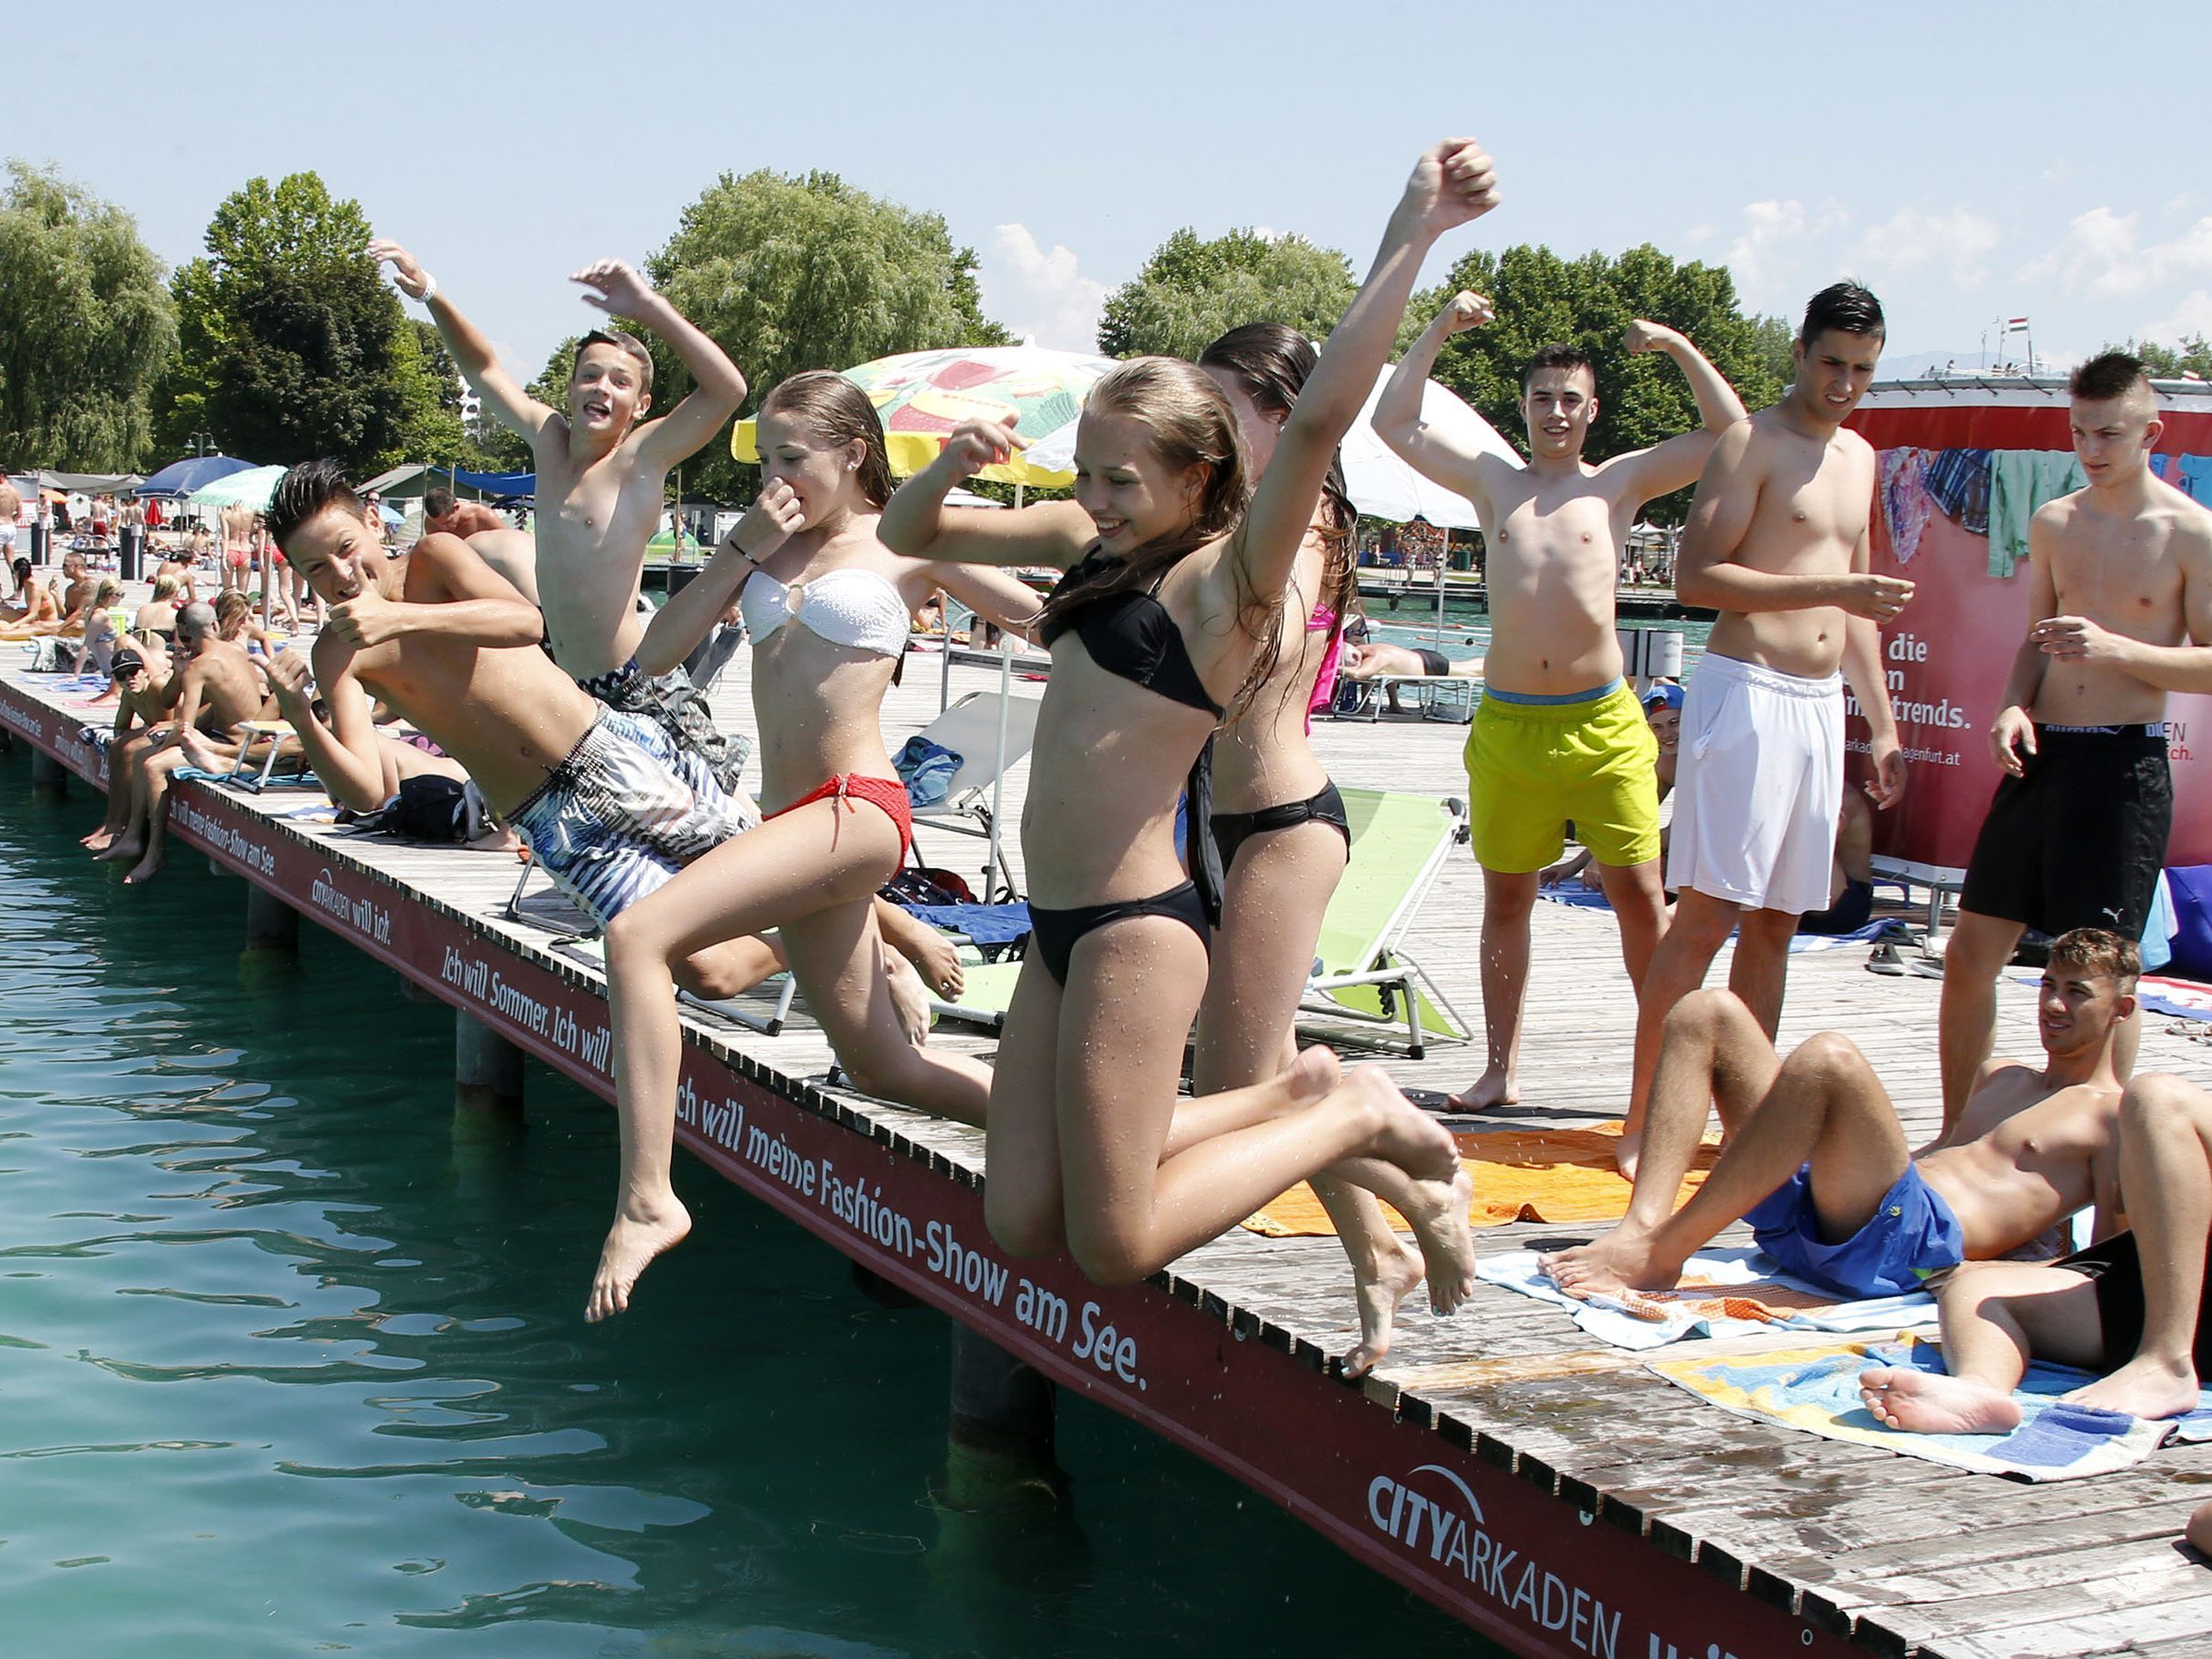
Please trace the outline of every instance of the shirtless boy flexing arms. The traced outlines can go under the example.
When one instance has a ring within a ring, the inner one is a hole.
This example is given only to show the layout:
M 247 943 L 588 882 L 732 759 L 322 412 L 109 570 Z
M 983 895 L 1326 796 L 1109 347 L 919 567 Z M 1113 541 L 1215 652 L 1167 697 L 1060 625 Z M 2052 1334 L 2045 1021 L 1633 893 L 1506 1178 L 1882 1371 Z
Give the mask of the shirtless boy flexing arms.
M 1515 1068 L 1530 953 L 1531 917 L 1542 872 L 1560 857 L 1568 822 L 1593 854 L 1621 929 L 1623 955 L 1632 985 L 1639 988 L 1665 924 L 1655 742 L 1623 670 L 1615 630 L 1618 555 L 1644 502 L 1694 481 L 1723 431 L 1744 419 L 1744 406 L 1718 370 L 1678 331 L 1638 319 L 1625 332 L 1630 352 L 1664 352 L 1684 369 L 1704 427 L 1591 467 L 1580 456 L 1599 407 L 1592 364 L 1569 346 L 1545 346 L 1525 368 L 1523 404 L 1531 457 L 1523 469 L 1428 429 L 1421 420 L 1421 392 L 1445 339 L 1492 319 L 1488 299 L 1462 291 L 1447 305 L 1406 355 L 1375 409 L 1376 433 L 1412 467 L 1476 506 L 1486 544 L 1492 638 L 1484 669 L 1486 687 L 1467 745 L 1474 852 L 1485 873 L 1480 968 L 1489 1055 L 1484 1075 L 1452 1104 L 1471 1111 L 1517 1099 Z
M 395 241 L 377 240 L 369 245 L 370 257 L 391 264 L 401 291 L 425 303 L 462 372 L 496 418 L 532 444 L 537 481 L 534 515 L 538 599 L 543 606 L 545 646 L 561 668 L 602 703 L 653 720 L 705 760 L 725 789 L 733 789 L 749 747 L 715 731 L 708 707 L 680 671 L 647 677 L 633 660 L 645 624 L 634 608 L 646 546 L 659 522 L 668 470 L 705 445 L 743 403 L 747 382 L 722 351 L 621 260 L 604 259 L 573 275 L 594 308 L 644 323 L 675 347 L 697 386 L 667 416 L 648 421 L 654 365 L 643 343 L 621 330 L 594 330 L 578 346 L 563 412 L 533 400 L 497 360 L 489 340 L 450 302 L 411 254 Z
M 1640 998 L 1635 1076 L 1646 1079 L 1668 1011 L 1700 983 L 1730 930 L 1740 928 L 1729 983 L 1771 1038 L 1779 1025 L 1789 941 L 1802 913 L 1827 908 L 1843 774 L 1842 685 L 1847 679 L 1871 731 L 1869 796 L 1885 808 L 1901 796 L 1905 772 L 1881 665 L 1876 625 L 1897 616 L 1913 584 L 1868 571 L 1876 455 L 1864 438 L 1841 429 L 1871 383 L 1887 329 L 1879 303 L 1865 288 L 1843 281 L 1812 297 L 1794 349 L 1796 381 L 1778 402 L 1722 435 L 1704 470 L 1686 528 L 1676 583 L 1681 602 L 1721 611 L 1685 698 L 1667 883 L 1681 894 L 1672 924 L 1652 959 Z M 1645 1102 L 1633 1094 L 1619 1164 L 1634 1173 Z
M 1819 1033 L 1782 1060 L 1749 1010 L 1730 992 L 1696 992 L 1670 1015 L 1652 1086 L 1647 1141 L 1626 1217 L 1593 1243 L 1544 1258 L 1545 1270 L 1571 1295 L 1674 1287 L 1689 1258 L 1736 1218 L 1749 1221 L 1759 1246 L 1793 1275 L 1847 1298 L 1882 1297 L 1919 1290 L 1929 1277 L 1969 1260 L 1987 1260 L 2030 1243 L 2079 1209 L 2096 1203 L 2099 1237 L 2118 1226 L 2120 1090 L 2111 1064 L 2115 1027 L 2132 1015 L 2139 954 L 2132 942 L 2087 928 L 2054 941 L 2038 1004 L 2044 1064 L 2000 1062 L 1985 1066 L 1967 1112 L 1931 1147 L 1910 1153 L 1894 1106 L 1862 1051 L 1840 1034 Z M 1710 1102 L 1717 1102 L 1726 1141 L 1705 1181 L 1678 1213 L 1671 1207 L 1702 1136 Z
M 2051 932 L 2091 925 L 2140 938 L 2162 865 L 2173 810 L 2164 713 L 2168 691 L 2212 692 L 2212 514 L 2150 472 L 2148 456 L 2161 431 L 2155 396 L 2140 361 L 2115 351 L 2084 363 L 2070 379 L 2072 441 L 2087 487 L 2043 506 L 2030 522 L 2030 632 L 2018 650 L 1988 740 L 2004 772 L 1968 865 L 1959 918 L 1945 955 L 1940 1031 L 1945 1122 L 1954 1117 L 1994 1037 L 1996 980 L 2027 925 Z M 2122 1036 L 2118 1066 L 2123 1082 L 2131 1071 L 2139 1033 L 2132 1025 Z

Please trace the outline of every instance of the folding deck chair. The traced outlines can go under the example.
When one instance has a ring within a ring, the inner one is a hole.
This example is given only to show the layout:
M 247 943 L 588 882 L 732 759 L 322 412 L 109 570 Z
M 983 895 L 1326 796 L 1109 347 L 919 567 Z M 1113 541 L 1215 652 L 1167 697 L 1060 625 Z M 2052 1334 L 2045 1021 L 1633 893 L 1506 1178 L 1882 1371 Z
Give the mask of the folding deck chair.
M 298 771 L 281 779 L 274 775 L 284 740 L 297 736 L 292 723 L 280 720 L 255 720 L 240 722 L 238 729 L 244 735 L 232 770 L 219 780 L 223 783 L 257 794 L 279 783 L 313 784 L 316 781 L 301 758 Z M 257 768 L 253 758 L 257 746 L 266 744 L 266 751 Z
M 985 840 L 988 854 L 984 873 L 986 902 L 1015 897 L 1016 886 L 1005 854 L 999 812 L 999 790 L 1005 774 L 1029 753 L 1042 699 L 978 690 L 957 699 L 915 734 L 963 757 L 941 803 L 913 810 L 914 823 Z
M 1425 719 L 1463 724 L 1471 723 L 1483 682 L 1478 678 L 1459 676 L 1379 675 L 1368 680 L 1340 682 L 1337 700 L 1329 711 L 1336 718 L 1378 721 L 1388 702 L 1389 688 L 1417 694 Z
M 1430 976 L 1402 946 L 1453 847 L 1469 840 L 1468 808 L 1459 800 L 1404 793 L 1342 788 L 1351 835 L 1351 857 L 1326 914 L 1318 945 L 1318 965 L 1300 1006 L 1300 1032 L 1371 1043 L 1383 1034 L 1405 1043 L 1409 1058 L 1423 1059 L 1428 1041 L 1466 1042 L 1472 1028 Z

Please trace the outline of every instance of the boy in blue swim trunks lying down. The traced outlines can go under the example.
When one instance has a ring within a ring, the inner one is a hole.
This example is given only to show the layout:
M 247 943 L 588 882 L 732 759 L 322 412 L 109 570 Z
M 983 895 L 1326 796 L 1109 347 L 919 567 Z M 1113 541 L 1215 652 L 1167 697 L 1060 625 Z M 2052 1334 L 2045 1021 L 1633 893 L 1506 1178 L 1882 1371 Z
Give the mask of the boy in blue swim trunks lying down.
M 2112 1063 L 2116 1029 L 2134 1011 L 2139 954 L 2134 944 L 2102 929 L 2078 928 L 2053 943 L 2038 1002 L 2044 1064 L 1989 1061 L 1955 1127 L 1916 1155 L 1909 1150 L 1893 1104 L 1859 1048 L 1837 1033 L 1817 1034 L 1782 1060 L 1748 1008 L 1729 992 L 1695 993 L 1670 1011 L 1655 1071 L 1643 1153 L 1627 1216 L 1596 1241 L 1545 1258 L 1545 1269 L 1564 1291 L 1582 1295 L 1675 1286 L 1689 1258 L 1735 1219 L 1749 1221 L 1758 1244 L 1790 1273 L 1847 1299 L 1901 1294 L 1963 1261 L 1993 1259 L 2026 1247 L 2079 1209 L 2096 1203 L 2099 1239 L 2117 1228 L 2120 1087 Z M 1703 1185 L 1678 1214 L 1669 1212 L 1705 1128 L 1707 1100 L 1718 1102 L 1724 1148 Z

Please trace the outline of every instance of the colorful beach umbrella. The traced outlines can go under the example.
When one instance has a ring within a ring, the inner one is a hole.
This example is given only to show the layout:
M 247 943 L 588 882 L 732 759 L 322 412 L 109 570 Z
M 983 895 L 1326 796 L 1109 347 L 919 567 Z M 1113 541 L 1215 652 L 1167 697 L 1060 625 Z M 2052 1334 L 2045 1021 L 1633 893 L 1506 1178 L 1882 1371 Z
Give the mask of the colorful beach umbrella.
M 898 476 L 911 475 L 936 458 L 945 436 L 962 421 L 972 417 L 1013 418 L 1021 435 L 1033 439 L 1072 423 L 1095 383 L 1116 365 L 1112 359 L 1025 345 L 1005 347 L 964 347 L 902 354 L 872 361 L 842 372 L 870 396 L 883 422 L 892 470 Z M 1022 457 L 984 469 L 980 478 L 1035 487 L 1062 486 L 1073 481 L 1072 469 L 1034 466 Z M 731 453 L 741 461 L 758 462 L 754 421 L 745 420 L 733 429 Z
M 252 463 L 221 454 L 180 459 L 139 483 L 133 493 L 141 498 L 158 496 L 182 497 L 219 478 L 252 468 Z
M 241 504 L 259 511 L 267 510 L 275 489 L 289 468 L 281 466 L 264 466 L 229 474 L 203 486 L 185 498 L 190 505 L 218 508 Z

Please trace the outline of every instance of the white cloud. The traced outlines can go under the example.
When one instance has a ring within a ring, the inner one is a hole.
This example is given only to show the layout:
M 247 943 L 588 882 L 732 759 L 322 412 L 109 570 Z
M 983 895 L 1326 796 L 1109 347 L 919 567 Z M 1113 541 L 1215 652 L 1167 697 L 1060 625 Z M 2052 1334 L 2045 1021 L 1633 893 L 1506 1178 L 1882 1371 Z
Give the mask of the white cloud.
M 2169 316 L 2143 324 L 2136 335 L 2139 339 L 2176 346 L 2184 340 L 2200 336 L 2212 338 L 2212 290 L 2199 289 L 2188 294 Z
M 2001 232 L 1996 222 L 1962 207 L 1939 215 L 1908 206 L 1864 233 L 1854 249 L 1854 257 L 1873 266 L 1901 273 L 1931 264 L 1942 266 L 1955 284 L 1965 289 L 1979 286 L 1985 274 L 1985 258 L 1999 242 Z
M 1742 229 L 1726 249 L 1722 259 L 1733 274 L 1738 291 L 1754 304 L 1772 304 L 1788 300 L 1801 284 L 1793 279 L 1808 253 L 1819 253 L 1821 244 L 1831 243 L 1849 225 L 1849 214 L 1833 201 L 1824 201 L 1810 208 L 1793 197 L 1755 202 L 1744 207 Z
M 978 282 L 986 313 L 1019 335 L 1032 335 L 1040 346 L 1078 352 L 1095 351 L 1099 317 L 1107 286 L 1080 273 L 1077 256 L 1062 245 L 1042 249 L 1028 227 L 1017 223 L 995 226 L 989 247 L 979 260 Z
M 2140 214 L 2099 206 L 2074 217 L 2057 246 L 2027 267 L 2022 274 L 2030 279 L 2054 280 L 2067 294 L 2085 289 L 2096 295 L 2129 295 L 2212 274 L 2212 217 L 2202 218 L 2169 242 L 2140 243 Z
M 1689 227 L 1681 233 L 1683 241 L 1690 247 L 1700 247 L 1710 242 L 1715 235 L 1715 226 L 1710 223 L 1700 223 Z

